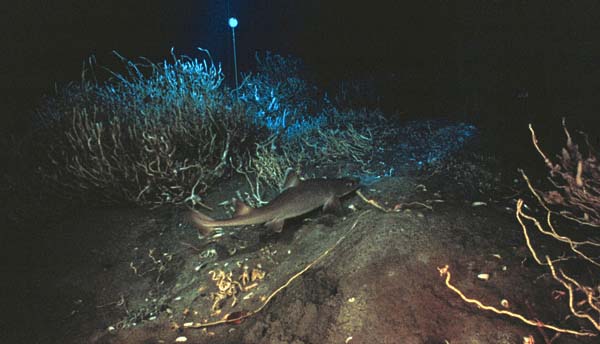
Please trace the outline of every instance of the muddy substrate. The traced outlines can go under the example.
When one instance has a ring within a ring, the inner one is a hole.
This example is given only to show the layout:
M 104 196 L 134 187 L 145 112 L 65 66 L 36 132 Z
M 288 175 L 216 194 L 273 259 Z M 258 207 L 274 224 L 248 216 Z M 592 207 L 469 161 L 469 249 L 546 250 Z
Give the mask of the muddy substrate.
M 409 177 L 392 177 L 362 189 L 364 194 L 390 208 L 400 204 L 400 211 L 385 213 L 364 202 L 356 195 L 345 198 L 343 215 L 323 214 L 319 211 L 287 224 L 282 234 L 272 234 L 260 226 L 242 229 L 225 229 L 218 238 L 199 238 L 181 209 L 143 210 L 127 209 L 95 210 L 74 215 L 72 219 L 41 232 L 34 245 L 35 254 L 30 261 L 15 262 L 11 268 L 14 274 L 7 284 L 17 291 L 4 309 L 6 343 L 172 343 L 184 336 L 189 343 L 521 343 L 524 337 L 533 336 L 537 344 L 553 336 L 553 332 L 526 325 L 515 319 L 481 310 L 464 302 L 446 286 L 437 268 L 449 265 L 453 283 L 469 297 L 502 309 L 501 300 L 508 300 L 509 310 L 544 322 L 577 329 L 586 324 L 564 319 L 569 314 L 564 300 L 553 300 L 552 291 L 558 288 L 547 272 L 533 263 L 525 246 L 520 226 L 514 218 L 513 200 L 486 200 L 486 205 L 472 206 L 477 199 L 452 200 L 434 186 Z M 236 302 L 229 296 L 215 306 L 216 283 L 211 277 L 218 271 L 231 272 L 232 279 L 240 283 L 244 268 L 266 273 L 247 290 L 236 288 Z M 329 253 L 275 295 L 261 311 L 236 324 L 226 324 L 199 329 L 184 329 L 184 324 L 220 320 L 228 314 L 245 314 L 261 307 L 266 298 L 328 249 Z M 592 339 L 562 335 L 560 343 L 592 343 Z M 218 190 L 206 201 L 214 205 L 233 190 Z M 489 279 L 482 279 L 480 274 L 489 274 Z

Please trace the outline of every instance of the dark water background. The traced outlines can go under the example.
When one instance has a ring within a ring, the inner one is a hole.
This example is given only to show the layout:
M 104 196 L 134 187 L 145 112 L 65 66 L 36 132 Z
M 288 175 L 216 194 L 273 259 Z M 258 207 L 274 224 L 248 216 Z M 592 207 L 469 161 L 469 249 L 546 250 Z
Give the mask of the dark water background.
M 232 14 L 239 18 L 240 24 L 236 31 L 240 71 L 247 71 L 254 66 L 254 53 L 268 51 L 301 57 L 322 89 L 336 88 L 341 80 L 363 80 L 379 98 L 377 102 L 386 112 L 399 118 L 444 117 L 463 120 L 521 125 L 530 121 L 556 124 L 556 120 L 564 116 L 594 124 L 600 98 L 600 6 L 596 1 L 558 2 L 526 1 L 430 1 L 406 4 L 395 1 L 385 1 L 369 4 L 362 2 L 305 0 L 301 1 L 178 1 L 173 4 L 155 0 L 145 1 L 60 1 L 49 4 L 36 0 L 26 0 L 4 5 L 1 36 L 5 48 L 2 57 L 2 133 L 27 130 L 31 119 L 27 113 L 41 94 L 51 92 L 53 85 L 79 79 L 82 61 L 93 54 L 101 65 L 118 69 L 118 60 L 110 55 L 114 49 L 128 57 L 145 56 L 156 61 L 168 58 L 171 46 L 181 53 L 199 56 L 194 47 L 210 49 L 214 60 L 222 62 L 228 81 L 232 82 L 231 33 L 225 22 Z

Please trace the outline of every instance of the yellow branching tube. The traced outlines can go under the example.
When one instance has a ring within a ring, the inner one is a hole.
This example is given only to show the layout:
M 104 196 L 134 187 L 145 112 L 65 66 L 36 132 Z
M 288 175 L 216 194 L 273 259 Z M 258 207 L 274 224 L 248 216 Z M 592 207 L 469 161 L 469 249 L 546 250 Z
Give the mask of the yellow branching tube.
M 448 265 L 438 269 L 441 276 L 445 276 L 445 283 L 448 288 L 457 294 L 465 302 L 476 305 L 478 308 L 493 312 L 497 314 L 505 315 L 519 320 L 527 324 L 532 326 L 546 328 L 557 332 L 570 334 L 578 336 L 596 336 L 596 333 L 566 329 L 542 323 L 541 321 L 530 320 L 519 314 L 505 310 L 501 310 L 491 306 L 485 305 L 478 300 L 470 298 L 464 295 L 464 293 L 456 287 L 450 283 L 451 277 Z
M 587 287 L 583 287 L 575 280 L 567 275 L 560 269 L 561 278 L 557 275 L 556 270 L 551 260 L 546 256 L 547 263 L 550 267 L 553 278 L 558 281 L 568 290 L 569 300 L 569 307 L 572 314 L 579 318 L 585 319 L 589 321 L 596 329 L 600 331 L 600 323 L 587 313 L 579 311 L 575 309 L 574 294 L 574 285 L 579 290 L 586 294 L 587 305 L 591 306 L 594 310 L 598 311 L 598 308 L 595 304 L 596 301 L 594 300 L 593 289 Z
M 323 259 L 343 241 L 356 227 L 361 217 L 369 212 L 369 209 L 359 215 L 347 233 L 339 238 L 334 244 L 323 252 L 318 257 L 303 268 L 303 269 L 292 276 L 281 286 L 271 293 L 257 309 L 243 313 L 238 317 L 232 319 L 226 318 L 211 322 L 195 322 L 183 325 L 183 328 L 190 329 L 200 329 L 228 323 L 235 323 L 246 318 L 253 316 L 263 310 L 278 293 L 285 289 L 296 279 L 302 275 Z

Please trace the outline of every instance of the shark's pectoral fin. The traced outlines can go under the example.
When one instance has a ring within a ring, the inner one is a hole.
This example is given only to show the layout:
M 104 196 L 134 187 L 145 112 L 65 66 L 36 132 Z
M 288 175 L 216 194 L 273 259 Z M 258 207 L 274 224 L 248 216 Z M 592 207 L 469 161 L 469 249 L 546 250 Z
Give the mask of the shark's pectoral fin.
M 235 211 L 233 217 L 250 214 L 249 213 L 255 208 L 253 208 L 247 205 L 243 202 L 237 199 L 234 199 L 233 202 L 235 209 Z
M 265 226 L 271 230 L 278 233 L 282 231 L 283 230 L 284 220 L 282 219 L 274 219 L 265 223 Z
M 337 214 L 341 213 L 341 203 L 338 197 L 334 196 L 332 196 L 324 203 L 323 207 L 323 211 L 326 212 L 332 212 Z

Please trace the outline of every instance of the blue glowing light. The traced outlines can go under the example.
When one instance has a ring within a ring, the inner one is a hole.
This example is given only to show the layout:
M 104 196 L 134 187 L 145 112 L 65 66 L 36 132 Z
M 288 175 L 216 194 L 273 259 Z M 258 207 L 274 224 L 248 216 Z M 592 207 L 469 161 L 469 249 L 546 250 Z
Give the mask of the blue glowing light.
M 236 28 L 238 24 L 238 20 L 234 17 L 232 17 L 228 19 L 228 25 L 232 28 Z

